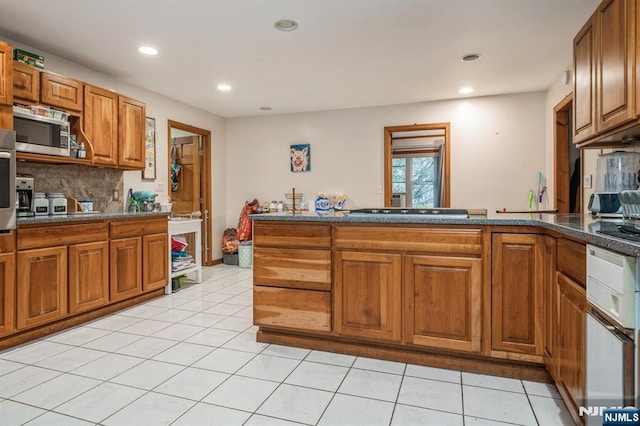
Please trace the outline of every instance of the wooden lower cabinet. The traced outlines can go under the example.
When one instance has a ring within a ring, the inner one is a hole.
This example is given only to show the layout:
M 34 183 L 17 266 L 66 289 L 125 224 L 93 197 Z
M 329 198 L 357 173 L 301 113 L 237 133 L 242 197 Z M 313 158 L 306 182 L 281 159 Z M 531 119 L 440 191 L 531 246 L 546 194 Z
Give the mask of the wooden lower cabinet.
M 0 336 L 6 335 L 12 333 L 15 327 L 14 318 L 15 275 L 15 253 L 5 253 L 0 255 Z
M 557 377 L 557 357 L 559 316 L 558 307 L 559 292 L 556 280 L 556 260 L 557 256 L 556 252 L 557 244 L 556 239 L 545 235 L 544 240 L 544 257 L 543 298 L 544 334 L 543 357 L 546 368 L 553 377 Z
M 19 250 L 17 260 L 17 329 L 23 329 L 43 324 L 57 319 L 67 314 L 67 246 L 20 251 Z
M 142 291 L 148 291 L 164 287 L 168 281 L 168 237 L 166 233 L 164 234 L 146 235 L 142 237 L 142 266 L 143 270 L 142 287 Z
M 481 296 L 482 288 L 481 259 L 470 258 L 418 255 L 412 255 L 405 258 L 403 318 L 405 341 L 416 345 L 474 352 L 481 352 Z
M 111 301 L 123 300 L 137 295 L 142 292 L 142 240 L 141 236 L 110 241 L 110 297 Z
M 83 312 L 109 303 L 109 241 L 100 241 L 88 243 L 69 245 L 69 268 L 68 272 L 69 286 L 69 313 Z
M 557 272 L 557 283 L 559 292 L 558 309 L 559 314 L 558 329 L 557 370 L 556 384 L 563 395 L 570 412 L 577 413 L 578 407 L 584 405 L 585 395 L 585 380 L 586 358 L 585 350 L 586 342 L 586 320 L 585 313 L 587 308 L 586 295 L 584 288 L 562 273 Z
M 401 338 L 402 272 L 402 254 L 341 251 L 335 253 L 334 293 L 335 332 L 339 335 L 360 338 L 399 342 Z
M 331 292 L 319 291 L 277 288 L 264 286 L 254 286 L 254 325 L 272 328 L 282 328 L 303 331 L 327 333 L 331 331 Z
M 543 305 L 544 249 L 542 236 L 535 234 L 520 234 L 494 233 L 492 237 L 492 276 L 491 289 L 492 333 L 491 346 L 492 350 L 537 356 L 543 356 Z

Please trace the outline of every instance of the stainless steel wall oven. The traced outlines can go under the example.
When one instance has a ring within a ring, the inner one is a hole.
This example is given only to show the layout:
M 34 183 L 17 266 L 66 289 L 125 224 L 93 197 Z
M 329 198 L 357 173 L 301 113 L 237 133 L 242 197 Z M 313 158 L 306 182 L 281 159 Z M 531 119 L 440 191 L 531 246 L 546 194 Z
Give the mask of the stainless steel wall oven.
M 15 131 L 0 129 L 0 232 L 5 232 L 15 228 L 16 224 L 16 192 L 15 188 L 16 170 Z

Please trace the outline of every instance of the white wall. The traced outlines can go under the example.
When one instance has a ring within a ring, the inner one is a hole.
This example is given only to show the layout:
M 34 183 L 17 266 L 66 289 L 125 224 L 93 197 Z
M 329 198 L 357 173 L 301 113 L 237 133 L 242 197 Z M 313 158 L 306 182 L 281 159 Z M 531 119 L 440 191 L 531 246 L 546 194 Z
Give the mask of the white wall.
M 376 193 L 377 186 L 383 186 L 383 127 L 419 123 L 451 122 L 451 207 L 499 209 L 527 209 L 529 189 L 535 189 L 537 170 L 545 172 L 545 92 L 520 94 L 382 107 L 229 119 L 227 125 L 228 226 L 236 226 L 243 203 L 256 197 L 261 202 L 281 199 L 294 187 L 308 198 L 314 197 L 317 192 L 338 193 L 343 192 L 348 195 L 347 208 L 382 206 L 384 195 Z M 289 167 L 289 146 L 295 143 L 311 143 L 311 171 L 306 173 L 291 173 Z
M 43 55 L 45 59 L 46 70 L 54 72 L 124 94 L 146 103 L 146 116 L 156 118 L 157 143 L 156 150 L 156 180 L 152 182 L 141 181 L 141 171 L 124 171 L 124 184 L 125 192 L 129 188 L 136 190 L 154 190 L 161 196 L 168 196 L 168 119 L 212 131 L 212 212 L 210 213 L 212 228 L 213 244 L 212 251 L 214 259 L 222 257 L 221 248 L 221 239 L 227 220 L 226 215 L 227 209 L 225 204 L 226 196 L 226 131 L 224 118 L 190 106 L 159 94 L 130 85 L 110 76 L 89 69 L 55 56 L 49 53 L 4 37 L 0 35 L 0 39 L 7 41 L 15 47 Z

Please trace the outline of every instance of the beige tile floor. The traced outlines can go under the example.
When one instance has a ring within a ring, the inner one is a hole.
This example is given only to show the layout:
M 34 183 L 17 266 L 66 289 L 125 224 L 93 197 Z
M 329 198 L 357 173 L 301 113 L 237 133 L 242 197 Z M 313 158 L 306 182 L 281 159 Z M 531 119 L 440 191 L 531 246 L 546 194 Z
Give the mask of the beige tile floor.
M 573 424 L 555 388 L 549 385 L 380 360 L 257 343 L 252 318 L 252 271 L 234 266 L 221 265 L 204 269 L 204 283 L 189 285 L 178 292 L 24 345 L 0 352 L 0 425 L 295 425 L 503 425 L 508 424 L 549 426 Z

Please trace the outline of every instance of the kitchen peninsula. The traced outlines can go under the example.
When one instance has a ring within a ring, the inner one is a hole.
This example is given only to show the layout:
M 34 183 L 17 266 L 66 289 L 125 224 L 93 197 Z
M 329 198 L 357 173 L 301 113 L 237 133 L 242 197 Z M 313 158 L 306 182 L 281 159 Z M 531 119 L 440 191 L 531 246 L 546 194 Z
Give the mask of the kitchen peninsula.
M 254 323 L 259 326 L 258 341 L 268 342 L 504 376 L 555 382 L 574 418 L 584 400 L 585 315 L 588 310 L 585 293 L 586 271 L 586 243 L 634 256 L 640 255 L 640 245 L 609 237 L 596 232 L 601 223 L 582 215 L 524 214 L 493 214 L 460 218 L 350 216 L 345 213 L 254 214 Z

